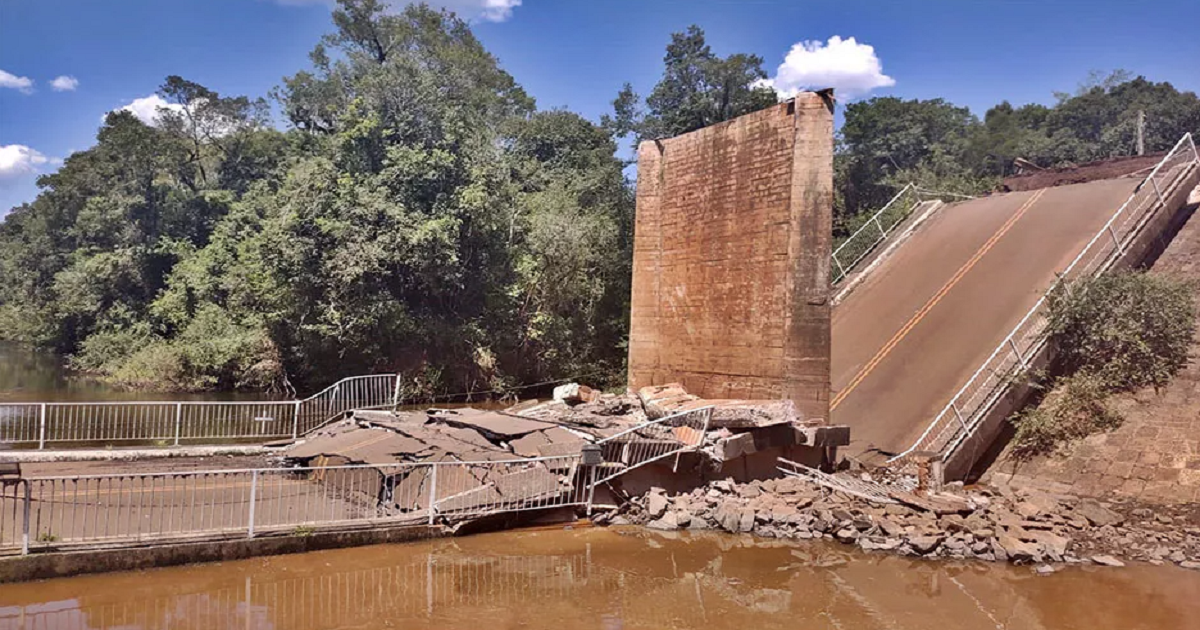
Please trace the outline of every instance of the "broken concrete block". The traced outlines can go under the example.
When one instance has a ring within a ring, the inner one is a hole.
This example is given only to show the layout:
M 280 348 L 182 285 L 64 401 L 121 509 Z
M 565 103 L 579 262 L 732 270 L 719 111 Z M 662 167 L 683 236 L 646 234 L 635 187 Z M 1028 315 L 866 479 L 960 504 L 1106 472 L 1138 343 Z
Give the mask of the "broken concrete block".
M 556 387 L 553 391 L 553 399 L 569 405 L 592 402 L 600 399 L 600 392 L 589 387 L 575 383 L 568 383 Z
M 1096 555 L 1091 557 L 1091 560 L 1095 563 L 1103 566 L 1118 567 L 1124 567 L 1125 563 L 1118 559 L 1110 555 Z

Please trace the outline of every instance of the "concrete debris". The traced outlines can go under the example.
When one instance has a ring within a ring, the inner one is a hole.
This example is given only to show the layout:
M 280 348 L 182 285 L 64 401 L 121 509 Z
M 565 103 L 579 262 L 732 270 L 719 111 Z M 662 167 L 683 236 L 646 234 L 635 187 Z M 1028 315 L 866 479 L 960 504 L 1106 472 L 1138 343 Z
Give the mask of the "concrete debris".
M 580 454 L 586 446 L 621 433 L 620 440 L 605 443 L 601 449 L 603 461 L 634 467 L 628 457 L 655 462 L 655 454 L 696 449 L 686 460 L 676 458 L 669 472 L 650 473 L 691 476 L 670 481 L 673 488 L 701 483 L 706 470 L 714 470 L 732 459 L 755 456 L 760 464 L 775 461 L 768 448 L 789 455 L 794 445 L 821 450 L 802 454 L 817 462 L 849 439 L 843 427 L 798 423 L 790 401 L 705 401 L 688 394 L 678 385 L 622 395 L 605 394 L 584 385 L 572 383 L 556 388 L 553 401 L 522 403 L 509 409 L 435 408 L 419 411 L 361 410 L 308 436 L 281 454 L 286 463 L 324 469 L 343 464 L 367 464 L 378 469 L 380 487 L 363 489 L 378 495 L 382 507 L 401 513 L 426 510 L 431 499 L 439 515 L 476 515 L 509 503 L 551 498 L 578 489 L 577 458 L 562 457 Z M 732 530 L 747 532 L 756 529 L 756 511 L 739 509 L 706 519 L 696 515 L 694 506 L 672 504 L 661 489 L 652 495 L 649 520 L 658 528 L 673 529 L 722 523 Z M 706 432 L 685 423 L 647 423 L 653 417 L 713 405 L 724 420 Z M 440 463 L 435 491 L 428 468 L 398 465 L 415 463 Z M 781 510 L 776 519 L 794 518 L 794 511 Z M 882 550 L 889 547 L 887 539 L 873 542 Z M 757 488 L 738 487 L 741 492 L 758 492 Z M 793 502 L 804 502 L 803 496 L 793 495 Z M 323 469 L 321 475 L 342 473 Z
M 584 403 L 594 402 L 600 399 L 601 392 L 577 383 L 568 383 L 556 387 L 553 391 L 553 400 L 564 403 L 568 405 L 573 405 Z
M 892 504 L 880 504 L 791 476 L 744 483 L 723 479 L 674 496 L 657 489 L 621 507 L 620 519 L 661 529 L 712 529 L 777 538 L 834 540 L 866 550 L 935 558 L 972 559 L 1035 565 L 1039 574 L 1054 572 L 1056 565 L 1091 563 L 1117 567 L 1133 561 L 1176 564 L 1183 568 L 1200 569 L 1200 515 L 1187 506 L 1146 508 L 1131 502 L 1105 502 L 1020 489 L 997 489 L 982 485 L 921 496 L 911 493 L 894 493 L 906 500 Z M 617 514 L 599 520 L 618 523 Z
M 643 387 L 636 393 L 649 418 L 653 419 L 710 406 L 715 407 L 711 424 L 714 428 L 734 428 L 743 429 L 785 424 L 799 425 L 803 419 L 798 413 L 792 400 L 703 399 L 688 393 L 681 384 L 673 383 L 667 385 Z

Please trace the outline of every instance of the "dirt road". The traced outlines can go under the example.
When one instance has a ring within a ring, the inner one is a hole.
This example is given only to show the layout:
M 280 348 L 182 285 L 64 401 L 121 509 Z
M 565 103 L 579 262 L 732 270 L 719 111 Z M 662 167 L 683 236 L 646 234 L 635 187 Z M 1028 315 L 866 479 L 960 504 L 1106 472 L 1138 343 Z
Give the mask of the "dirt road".
M 1056 272 L 1063 270 L 1131 193 L 1138 180 L 1120 179 L 997 195 L 947 206 L 937 213 L 835 309 L 833 324 L 832 422 L 852 426 L 851 456 L 871 451 L 898 452 L 909 446 L 1052 282 Z

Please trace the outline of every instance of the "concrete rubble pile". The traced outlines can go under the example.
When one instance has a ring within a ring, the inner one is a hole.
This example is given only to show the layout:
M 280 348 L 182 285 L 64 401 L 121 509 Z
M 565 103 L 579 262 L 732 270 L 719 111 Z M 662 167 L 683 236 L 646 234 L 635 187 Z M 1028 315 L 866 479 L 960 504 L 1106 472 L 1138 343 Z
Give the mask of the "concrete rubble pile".
M 438 513 L 465 512 L 557 497 L 577 489 L 583 481 L 576 468 L 583 446 L 622 433 L 621 441 L 605 444 L 605 462 L 619 457 L 617 446 L 633 441 L 644 445 L 646 453 L 673 452 L 685 445 L 716 464 L 774 446 L 830 441 L 837 431 L 820 424 L 798 422 L 789 401 L 705 401 L 686 393 L 680 385 L 644 388 L 636 394 L 610 395 L 575 383 L 556 388 L 554 400 L 525 402 L 501 411 L 432 408 L 424 411 L 356 411 L 348 418 L 311 434 L 283 454 L 286 464 L 325 467 L 352 464 L 373 466 L 381 473 L 380 493 L 389 508 L 401 513 L 426 511 L 431 481 L 429 467 L 399 467 L 404 463 L 440 463 L 436 502 Z M 715 407 L 707 434 L 699 435 L 696 429 L 669 422 L 654 424 L 648 421 L 709 406 Z
M 973 559 L 1038 565 L 1038 573 L 1054 572 L 1054 563 L 1118 566 L 1132 560 L 1156 564 L 1173 563 L 1185 568 L 1200 569 L 1200 521 L 1196 512 L 1187 508 L 1147 507 L 1139 505 L 977 486 L 921 495 L 895 489 L 885 504 L 827 488 L 799 478 L 785 477 L 741 484 L 721 479 L 687 493 L 671 495 L 658 487 L 620 509 L 594 519 L 603 524 L 638 524 L 660 530 L 716 530 L 798 540 L 825 539 L 857 546 L 864 550 L 934 558 Z

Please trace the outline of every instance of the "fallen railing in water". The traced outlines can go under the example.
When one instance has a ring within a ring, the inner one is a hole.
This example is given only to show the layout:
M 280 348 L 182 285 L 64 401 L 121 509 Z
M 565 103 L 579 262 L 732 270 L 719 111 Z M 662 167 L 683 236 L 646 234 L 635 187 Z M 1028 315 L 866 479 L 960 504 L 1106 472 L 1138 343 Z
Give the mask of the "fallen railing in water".
M 0 403 L 0 445 L 39 448 L 90 445 L 153 443 L 162 445 L 203 444 L 241 440 L 267 440 L 299 437 L 352 410 L 388 406 L 397 403 L 398 374 L 347 377 L 306 399 L 283 401 L 158 401 L 116 402 L 38 402 Z

